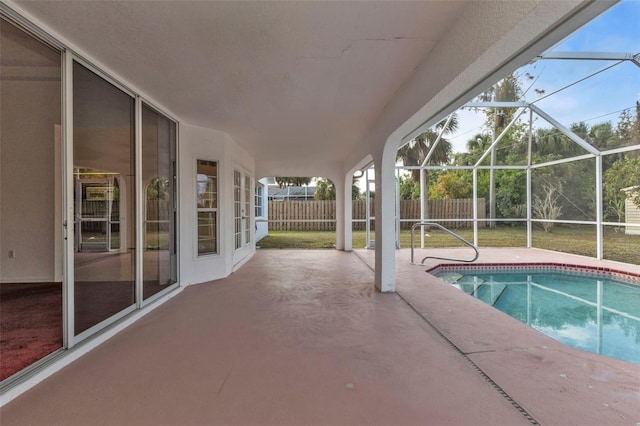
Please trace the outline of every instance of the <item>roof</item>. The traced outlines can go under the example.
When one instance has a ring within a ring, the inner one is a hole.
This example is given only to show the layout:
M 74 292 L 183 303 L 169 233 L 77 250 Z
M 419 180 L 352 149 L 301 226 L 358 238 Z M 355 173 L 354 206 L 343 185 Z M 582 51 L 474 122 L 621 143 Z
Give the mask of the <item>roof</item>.
M 282 188 L 275 186 L 269 186 L 268 191 L 268 197 L 271 199 L 304 199 L 313 198 L 317 187 L 311 186 L 289 186 Z

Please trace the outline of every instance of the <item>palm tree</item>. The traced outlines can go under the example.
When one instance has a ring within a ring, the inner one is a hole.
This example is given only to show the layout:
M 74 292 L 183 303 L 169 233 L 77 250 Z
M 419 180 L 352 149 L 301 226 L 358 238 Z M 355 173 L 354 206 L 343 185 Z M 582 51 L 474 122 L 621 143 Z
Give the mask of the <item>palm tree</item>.
M 458 121 L 457 116 L 454 112 L 449 120 L 446 119 L 439 122 L 435 127 L 424 132 L 398 150 L 397 155 L 397 160 L 402 161 L 404 166 L 421 166 L 434 145 L 440 134 L 444 135 L 454 133 L 458 127 Z M 441 137 L 432 154 L 427 164 L 434 165 L 440 165 L 448 163 L 452 153 L 452 144 L 445 137 Z M 415 169 L 411 171 L 412 180 L 415 182 L 420 182 L 420 170 Z M 424 191 L 426 195 L 429 179 L 429 173 L 425 170 Z M 427 199 L 424 199 L 425 211 L 428 211 Z
M 523 94 L 518 78 L 518 74 L 514 72 L 504 78 L 479 96 L 480 101 L 512 102 L 520 100 Z M 485 110 L 487 127 L 491 129 L 495 138 L 507 125 L 512 119 L 515 112 L 515 108 L 488 108 Z M 495 169 L 491 168 L 489 172 L 490 174 L 490 186 L 489 215 L 491 219 L 495 219 L 496 206 Z M 497 147 L 495 146 L 491 150 L 490 162 L 491 166 L 496 165 Z M 495 228 L 495 222 L 489 222 L 491 228 Z
M 491 135 L 488 134 L 478 133 L 468 140 L 466 144 L 467 152 L 460 154 L 457 161 L 459 165 L 474 165 L 477 161 L 488 149 L 491 145 L 492 141 Z
M 311 177 L 275 177 L 276 181 L 281 189 L 287 186 L 305 186 L 311 183 Z
M 330 179 L 322 178 L 317 181 L 316 186 L 316 190 L 314 194 L 314 199 L 319 200 L 336 200 L 336 193 L 335 184 Z M 351 192 L 352 200 L 357 200 L 361 196 L 360 191 L 356 178 L 353 178 L 352 183 Z
M 603 151 L 620 147 L 621 141 L 610 122 L 603 122 L 592 126 L 589 132 L 589 142 L 600 151 Z M 624 155 L 623 153 L 603 156 L 603 166 L 606 171 L 615 161 L 623 159 Z
M 558 158 L 566 158 L 583 152 L 581 147 L 558 130 L 554 128 L 541 128 L 537 129 L 533 138 L 534 151 L 543 156 L 547 156 L 552 155 Z
M 411 141 L 400 148 L 397 153 L 397 160 L 402 162 L 404 166 L 421 166 L 434 144 L 438 136 L 441 132 L 445 135 L 450 134 L 456 131 L 458 127 L 458 122 L 457 115 L 454 113 L 448 124 L 446 119 L 439 122 L 435 127 L 424 132 Z M 428 162 L 431 165 L 440 165 L 445 164 L 449 161 L 452 151 L 452 143 L 442 136 Z M 416 169 L 411 171 L 412 179 L 416 182 L 420 182 L 420 171 Z

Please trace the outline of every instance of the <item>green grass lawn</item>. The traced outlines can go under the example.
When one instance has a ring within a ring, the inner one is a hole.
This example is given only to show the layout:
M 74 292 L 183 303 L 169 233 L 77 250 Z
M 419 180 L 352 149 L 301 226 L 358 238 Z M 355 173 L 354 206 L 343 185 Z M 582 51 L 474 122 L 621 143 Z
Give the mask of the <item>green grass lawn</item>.
M 576 227 L 555 227 L 551 233 L 546 233 L 542 229 L 534 227 L 533 234 L 533 247 L 595 257 L 596 251 L 596 232 L 594 226 L 578 226 Z M 268 236 L 261 240 L 257 245 L 262 248 L 281 248 L 312 249 L 333 248 L 335 244 L 335 231 L 270 231 Z M 625 235 L 623 230 L 616 233 L 611 227 L 606 227 L 604 237 L 604 255 L 605 259 L 640 265 L 640 235 Z M 494 229 L 479 229 L 478 236 L 479 247 L 526 247 L 527 241 L 526 229 L 522 227 L 498 227 Z M 463 247 L 462 243 L 443 231 L 432 229 L 425 231 L 425 247 L 429 248 L 438 247 Z M 353 248 L 365 248 L 366 237 L 364 231 L 353 231 Z M 460 229 L 454 231 L 464 238 L 473 243 L 473 231 L 469 229 Z M 401 247 L 406 248 L 410 247 L 410 231 L 401 231 Z M 420 245 L 420 233 L 416 232 L 416 246 Z

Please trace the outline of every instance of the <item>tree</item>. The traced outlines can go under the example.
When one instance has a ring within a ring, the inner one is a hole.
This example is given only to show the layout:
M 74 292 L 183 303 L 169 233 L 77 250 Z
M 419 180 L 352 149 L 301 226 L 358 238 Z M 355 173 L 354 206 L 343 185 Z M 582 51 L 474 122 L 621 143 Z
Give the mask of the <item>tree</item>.
M 488 89 L 479 96 L 478 100 L 484 102 L 513 102 L 518 101 L 522 98 L 523 92 L 520 83 L 518 74 L 514 72 L 501 80 L 493 86 Z M 512 120 L 515 112 L 515 108 L 485 108 L 485 126 L 492 131 L 497 133 L 506 127 L 508 123 Z
M 336 200 L 336 192 L 335 185 L 330 179 L 322 178 L 317 181 L 316 186 L 316 190 L 314 194 L 314 199 L 319 200 Z M 352 184 L 352 200 L 357 200 L 360 196 L 360 190 L 357 184 L 357 181 L 354 177 Z
M 497 187 L 496 194 L 496 198 L 497 210 L 501 217 L 512 218 L 521 218 L 526 217 L 526 173 L 521 170 L 498 170 L 496 176 Z
M 404 176 L 400 176 L 400 180 L 399 184 L 400 188 L 400 200 L 412 200 L 420 198 L 420 184 L 415 182 L 411 177 Z
M 603 122 L 592 126 L 588 133 L 588 142 L 596 148 L 601 151 L 609 149 L 616 148 L 619 144 L 620 139 L 613 128 L 611 122 Z
M 421 166 L 441 133 L 442 135 L 431 156 L 426 164 L 433 165 L 441 165 L 449 162 L 452 152 L 452 144 L 443 136 L 457 131 L 458 125 L 458 121 L 457 116 L 454 112 L 450 120 L 445 119 L 439 122 L 435 127 L 424 132 L 418 136 L 412 141 L 400 148 L 397 153 L 397 160 L 402 162 L 405 166 Z M 411 176 L 414 182 L 420 183 L 420 170 L 411 170 Z M 429 173 L 425 170 L 425 188 L 429 188 Z M 424 199 L 425 211 L 428 211 L 427 199 Z
M 311 177 L 275 177 L 276 181 L 280 188 L 283 188 L 287 186 L 305 186 L 311 183 Z
M 624 110 L 621 114 L 616 131 L 616 133 L 619 138 L 621 146 L 627 146 L 640 145 L 640 102 L 636 100 L 634 115 L 630 111 L 631 109 Z M 637 158 L 640 157 L 640 150 L 636 150 L 628 153 L 625 155 Z
M 169 178 L 160 176 L 153 179 L 147 187 L 146 192 L 147 200 L 165 200 L 169 199 Z
M 604 204 L 613 207 L 623 205 L 627 196 L 631 195 L 635 204 L 640 207 L 640 192 L 636 192 L 626 193 L 620 190 L 627 188 L 631 188 L 636 186 L 640 186 L 640 157 L 635 158 L 630 155 L 626 155 L 623 159 L 615 162 L 604 174 L 603 179 L 603 188 Z
M 514 72 L 503 79 L 479 96 L 480 101 L 509 102 L 519 101 L 523 94 L 518 77 L 518 74 Z M 486 121 L 485 124 L 493 133 L 493 140 L 496 140 L 499 133 L 513 120 L 516 108 L 485 108 Z M 496 218 L 496 192 L 495 171 L 492 167 L 489 172 L 490 178 L 489 195 L 489 215 L 491 219 Z M 505 145 L 510 146 L 522 139 L 522 126 L 512 126 L 508 134 L 498 143 Z M 497 146 L 494 145 L 491 151 L 490 160 L 491 167 L 497 164 Z M 491 221 L 490 227 L 495 227 L 495 222 Z
M 633 113 L 628 109 L 623 111 L 620 116 L 616 132 L 621 141 L 622 146 L 631 146 L 640 144 L 640 101 L 637 101 Z
M 429 191 L 430 198 L 435 199 L 454 199 L 471 198 L 473 194 L 473 185 L 471 175 L 461 170 L 457 170 L 453 171 L 448 171 L 440 175 L 437 179 L 433 187 Z
M 455 163 L 459 165 L 464 165 L 466 166 L 475 165 L 482 155 L 488 150 L 493 140 L 489 134 L 482 133 L 478 133 L 468 140 L 466 144 L 467 152 L 458 154 L 457 153 Z
M 557 186 L 551 185 L 545 185 L 543 186 L 545 197 L 541 198 L 536 195 L 533 200 L 532 207 L 533 212 L 538 218 L 548 220 L 554 220 L 561 216 L 562 212 L 562 207 L 558 205 L 558 200 L 559 196 L 557 193 L 562 193 L 562 185 L 558 184 Z M 555 224 L 552 222 L 543 222 L 542 225 L 545 232 L 550 232 Z
M 336 192 L 334 183 L 331 180 L 324 178 L 317 180 L 316 189 L 314 195 L 314 199 L 319 200 L 336 200 Z
M 455 113 L 445 129 L 446 119 L 439 122 L 435 127 L 424 132 L 411 141 L 400 148 L 397 153 L 397 160 L 402 162 L 404 166 L 421 166 L 439 135 L 442 131 L 443 135 L 438 143 L 428 163 L 430 165 L 440 165 L 448 163 L 452 152 L 452 144 L 443 136 L 452 133 L 456 131 L 458 127 L 458 120 Z M 411 170 L 412 179 L 416 182 L 420 182 L 420 174 L 419 170 Z

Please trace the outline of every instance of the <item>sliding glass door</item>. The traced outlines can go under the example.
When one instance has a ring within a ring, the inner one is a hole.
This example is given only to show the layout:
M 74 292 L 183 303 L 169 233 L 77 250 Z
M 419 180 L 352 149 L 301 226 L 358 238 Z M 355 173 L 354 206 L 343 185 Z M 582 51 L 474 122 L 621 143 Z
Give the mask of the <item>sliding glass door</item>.
M 74 61 L 73 72 L 73 157 L 75 237 L 74 272 L 74 323 L 76 336 L 135 305 L 135 283 L 136 269 L 135 258 L 136 242 L 135 233 L 136 227 L 134 139 L 134 98 L 80 64 Z
M 0 16 L 0 254 L 0 383 L 10 383 L 29 367 L 43 365 L 54 352 L 70 347 L 177 286 L 177 124 L 108 77 L 66 52 L 39 39 L 11 18 Z
M 0 381 L 4 380 L 63 347 L 63 268 L 61 138 L 61 52 L 40 41 L 4 18 L 0 18 L 1 71 L 0 76 L 0 291 Z
M 142 177 L 144 196 L 144 215 L 143 240 L 144 244 L 143 257 L 143 296 L 144 300 L 168 288 L 177 281 L 176 224 L 177 207 L 176 194 L 176 124 L 172 121 L 147 105 L 142 104 Z

